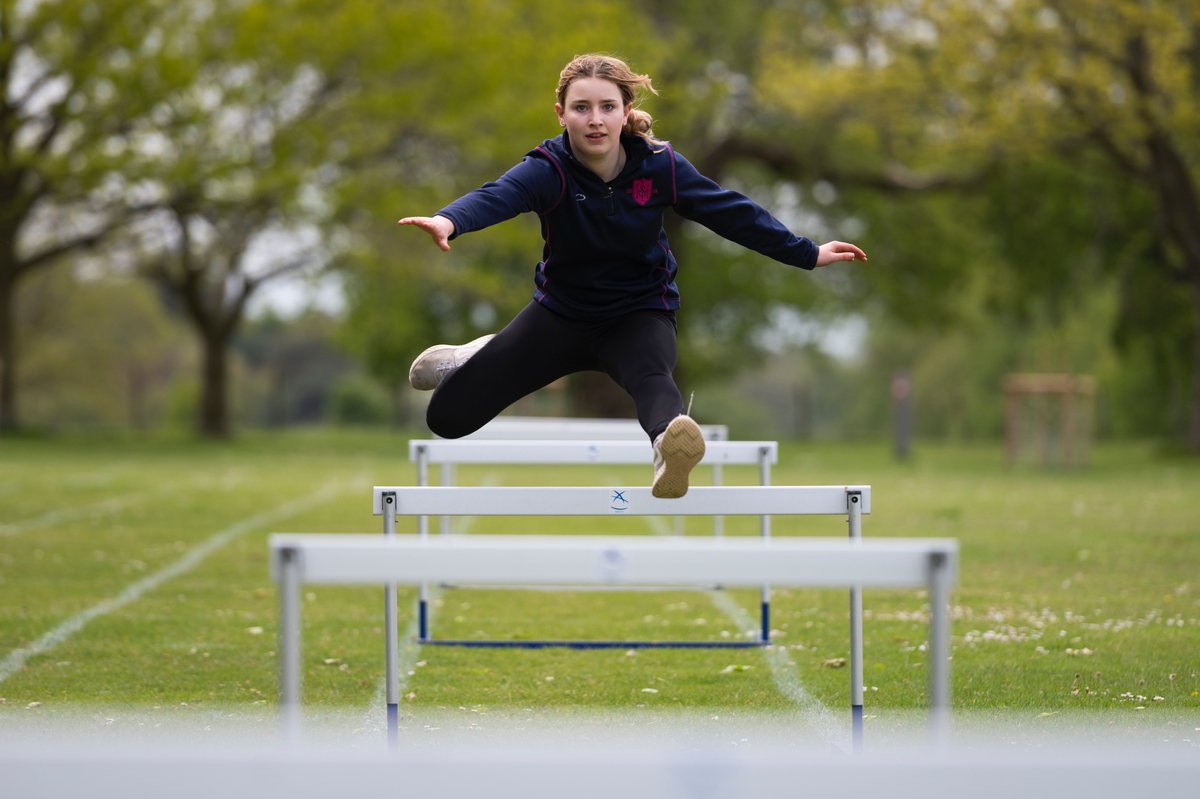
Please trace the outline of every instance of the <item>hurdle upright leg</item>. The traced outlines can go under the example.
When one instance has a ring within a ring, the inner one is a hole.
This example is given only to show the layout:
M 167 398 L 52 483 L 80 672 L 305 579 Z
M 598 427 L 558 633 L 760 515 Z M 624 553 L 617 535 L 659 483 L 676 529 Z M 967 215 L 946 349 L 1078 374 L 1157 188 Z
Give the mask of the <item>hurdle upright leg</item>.
M 299 739 L 301 713 L 302 671 L 301 646 L 300 555 L 296 549 L 279 550 L 277 569 L 279 584 L 280 617 L 279 628 L 281 703 L 281 714 L 282 730 L 286 739 L 295 742 Z
M 862 591 L 861 586 L 854 585 L 850 590 L 850 668 L 852 724 L 852 745 L 854 751 L 861 751 L 863 744 L 863 682 Z M 851 491 L 847 493 L 849 537 L 853 542 L 861 541 L 861 523 L 862 497 L 859 491 Z
M 441 485 L 448 487 L 456 484 L 456 476 L 454 463 L 443 463 L 440 465 Z M 453 530 L 453 525 L 452 516 L 448 515 L 442 515 L 440 519 L 440 525 L 439 530 L 441 534 L 450 534 Z
M 418 642 L 426 642 L 430 639 L 428 605 L 428 583 L 422 582 L 418 588 Z M 429 453 L 423 446 L 417 450 L 418 486 L 429 486 Z M 427 538 L 429 533 L 429 516 L 422 515 L 417 518 L 417 533 L 422 538 Z M 444 518 L 443 526 L 448 523 Z
M 719 486 L 723 485 L 723 470 L 722 465 L 718 462 L 714 462 L 712 469 L 712 486 Z M 723 537 L 725 527 L 723 516 L 713 516 L 714 535 L 718 537 Z
M 399 656 L 397 610 L 397 588 L 395 582 L 387 582 L 385 586 L 385 664 L 386 680 L 387 730 L 389 747 L 394 749 L 398 747 Z M 395 493 L 385 493 L 383 497 L 383 530 L 385 538 L 394 538 L 396 534 L 396 512 L 397 498 Z
M 930 724 L 931 743 L 936 746 L 943 746 L 948 739 L 950 719 L 950 665 L 951 649 L 950 594 L 953 577 L 950 558 L 943 552 L 930 555 L 929 596 L 931 610 L 930 627 L 929 660 Z
M 771 591 L 770 586 L 764 584 L 761 589 L 760 606 L 760 612 L 761 626 L 760 639 L 762 643 L 766 644 L 770 642 L 770 609 Z M 769 456 L 769 449 L 764 447 L 759 449 L 759 459 L 760 485 L 765 486 L 771 485 L 771 474 Z M 771 517 L 763 514 L 760 518 L 760 534 L 765 539 L 769 539 L 771 534 Z

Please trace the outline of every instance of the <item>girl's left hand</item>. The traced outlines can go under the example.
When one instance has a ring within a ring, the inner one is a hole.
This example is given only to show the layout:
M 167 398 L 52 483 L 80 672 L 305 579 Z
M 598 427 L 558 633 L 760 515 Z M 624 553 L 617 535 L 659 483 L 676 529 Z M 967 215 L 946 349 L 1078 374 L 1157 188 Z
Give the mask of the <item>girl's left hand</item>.
M 826 266 L 841 261 L 868 260 L 866 253 L 856 245 L 838 241 L 832 241 L 820 245 L 816 265 L 818 267 Z

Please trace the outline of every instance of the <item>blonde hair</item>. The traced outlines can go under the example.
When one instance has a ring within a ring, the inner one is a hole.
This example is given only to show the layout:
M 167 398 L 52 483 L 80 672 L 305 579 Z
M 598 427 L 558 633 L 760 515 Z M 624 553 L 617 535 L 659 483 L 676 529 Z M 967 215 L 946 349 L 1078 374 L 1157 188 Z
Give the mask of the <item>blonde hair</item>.
M 658 95 L 648 74 L 636 74 L 622 59 L 602 54 L 586 54 L 577 56 L 562 69 L 556 92 L 557 102 L 565 107 L 567 92 L 571 83 L 580 78 L 598 78 L 610 81 L 619 87 L 624 106 L 634 106 L 622 131 L 639 135 L 652 144 L 659 144 L 652 131 L 653 120 L 650 114 L 637 107 L 647 93 Z

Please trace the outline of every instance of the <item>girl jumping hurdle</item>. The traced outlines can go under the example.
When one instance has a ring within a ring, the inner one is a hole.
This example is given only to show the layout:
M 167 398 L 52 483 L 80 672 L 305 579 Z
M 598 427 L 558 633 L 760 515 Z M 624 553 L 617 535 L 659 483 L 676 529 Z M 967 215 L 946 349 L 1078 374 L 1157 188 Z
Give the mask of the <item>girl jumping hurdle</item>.
M 410 382 L 415 389 L 435 391 L 427 408 L 427 425 L 438 436 L 457 439 L 480 428 L 514 402 L 568 374 L 588 370 L 604 371 L 633 398 L 640 424 L 651 440 L 654 461 L 653 496 L 671 498 L 686 494 L 690 471 L 703 457 L 705 444 L 698 424 L 685 414 L 682 395 L 674 380 L 679 293 L 676 283 L 677 265 L 662 224 L 668 208 L 734 242 L 788 265 L 808 269 L 868 257 L 857 245 L 834 241 L 819 245 L 794 234 L 756 202 L 705 177 L 667 142 L 653 137 L 651 116 L 637 106 L 645 92 L 654 92 L 649 76 L 634 73 L 623 60 L 601 54 L 577 56 L 561 71 L 554 107 L 563 135 L 542 142 L 502 176 L 469 193 L 429 217 L 405 217 L 398 222 L 425 230 L 444 252 L 454 238 L 530 212 L 539 214 L 544 247 L 535 271 L 533 299 L 502 331 L 461 345 L 436 345 L 422 352 L 411 365 Z

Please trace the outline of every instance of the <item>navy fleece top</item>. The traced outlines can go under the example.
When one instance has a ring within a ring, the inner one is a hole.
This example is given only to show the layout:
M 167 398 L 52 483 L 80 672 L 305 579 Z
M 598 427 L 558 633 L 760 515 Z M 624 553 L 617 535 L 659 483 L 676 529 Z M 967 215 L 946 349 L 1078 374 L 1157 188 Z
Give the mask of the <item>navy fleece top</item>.
M 677 309 L 680 301 L 675 277 L 678 267 L 661 222 L 667 207 L 729 240 L 781 262 L 809 270 L 815 266 L 818 248 L 812 241 L 795 235 L 756 202 L 701 175 L 692 164 L 666 144 L 656 151 L 641 136 L 621 135 L 628 159 L 620 174 L 607 184 L 574 157 L 565 134 L 545 141 L 501 177 L 467 194 L 436 213 L 454 222 L 454 237 L 491 226 L 525 212 L 539 213 L 544 244 L 541 262 L 536 266 L 534 300 L 565 316 L 581 320 L 599 320 L 642 309 Z

